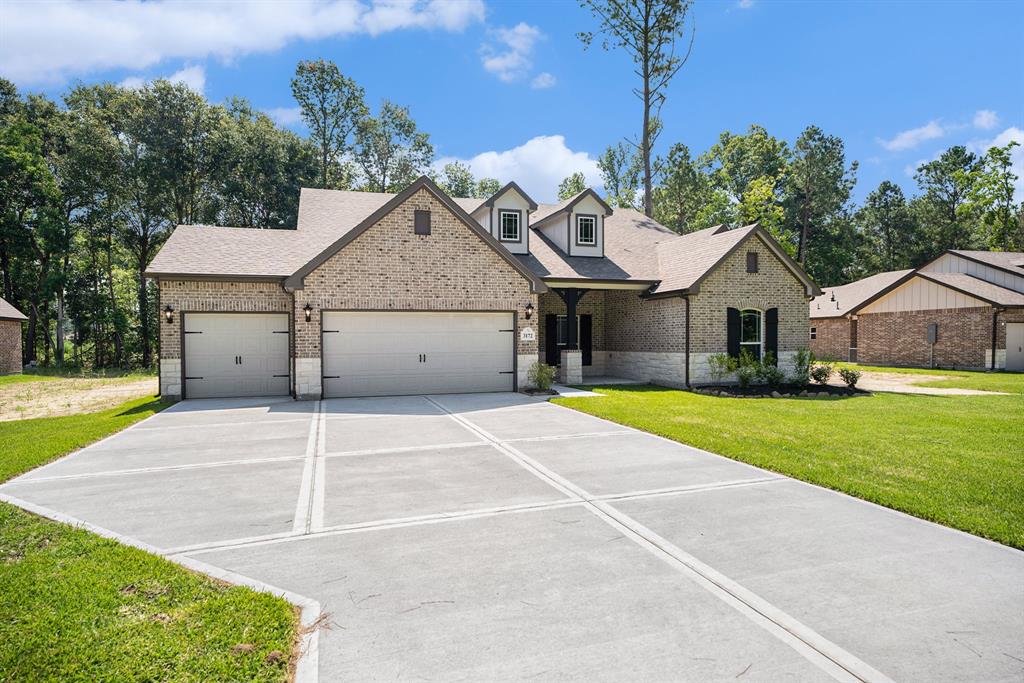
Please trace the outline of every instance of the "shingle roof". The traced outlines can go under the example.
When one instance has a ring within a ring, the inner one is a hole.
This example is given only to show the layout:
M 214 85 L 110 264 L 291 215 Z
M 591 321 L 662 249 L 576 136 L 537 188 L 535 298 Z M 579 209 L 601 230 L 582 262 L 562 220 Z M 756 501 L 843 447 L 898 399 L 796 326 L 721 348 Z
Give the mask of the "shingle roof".
M 591 188 L 588 188 L 556 204 L 539 204 L 536 210 L 531 214 L 530 219 L 531 224 L 536 225 L 554 216 L 579 202 L 583 198 L 588 195 L 592 196 L 603 206 L 607 213 L 606 215 L 614 215 L 612 209 Z
M 1024 294 L 1000 286 L 965 273 L 953 273 L 923 272 L 917 274 L 923 278 L 960 291 L 965 294 L 976 297 L 995 305 L 1013 307 L 1024 306 Z
M 145 271 L 150 275 L 186 275 L 208 276 L 285 277 L 300 267 L 317 252 L 315 245 L 322 245 L 330 241 L 327 235 L 323 237 L 301 235 L 295 230 L 271 230 L 193 225 L 183 225 L 177 227 Z
M 0 319 L 17 320 L 27 320 L 27 317 L 11 304 L 2 298 L 0 298 Z
M 845 316 L 864 302 L 897 282 L 913 271 L 909 269 L 879 273 L 844 285 L 823 289 L 821 295 L 814 298 L 810 304 L 810 318 L 836 318 Z
M 657 251 L 662 277 L 656 292 L 672 291 L 690 288 L 709 271 L 740 242 L 750 235 L 757 227 L 752 225 L 731 230 L 716 226 L 677 237 L 658 244 Z
M 951 250 L 952 253 L 961 255 L 967 258 L 982 262 L 996 267 L 1017 272 L 1024 276 L 1024 252 L 1007 252 L 964 250 Z

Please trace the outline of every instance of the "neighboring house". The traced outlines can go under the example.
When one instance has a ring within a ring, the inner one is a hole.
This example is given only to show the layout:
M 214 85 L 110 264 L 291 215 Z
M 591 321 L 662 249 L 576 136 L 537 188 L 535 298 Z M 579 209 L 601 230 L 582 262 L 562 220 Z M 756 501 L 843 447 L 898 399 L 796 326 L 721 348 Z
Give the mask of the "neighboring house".
M 810 347 L 817 357 L 871 364 L 932 367 L 1024 370 L 1024 253 L 951 250 L 917 269 L 885 272 L 842 286 L 826 289 L 810 303 Z
M 755 225 L 731 231 L 716 227 L 681 237 L 634 210 L 612 210 L 591 189 L 557 205 L 538 205 L 513 182 L 486 200 L 450 198 L 425 176 L 399 194 L 302 189 L 297 230 L 261 230 L 206 226 L 179 226 L 149 266 L 147 276 L 160 282 L 160 372 L 162 393 L 172 398 L 288 394 L 301 398 L 515 390 L 528 386 L 527 371 L 537 359 L 560 365 L 566 381 L 605 374 L 675 386 L 707 381 L 707 355 L 746 348 L 756 355 L 773 352 L 785 365 L 807 341 L 807 299 L 820 291 L 769 235 Z
M 20 373 L 22 369 L 22 321 L 27 320 L 26 316 L 5 300 L 0 297 L 0 374 Z

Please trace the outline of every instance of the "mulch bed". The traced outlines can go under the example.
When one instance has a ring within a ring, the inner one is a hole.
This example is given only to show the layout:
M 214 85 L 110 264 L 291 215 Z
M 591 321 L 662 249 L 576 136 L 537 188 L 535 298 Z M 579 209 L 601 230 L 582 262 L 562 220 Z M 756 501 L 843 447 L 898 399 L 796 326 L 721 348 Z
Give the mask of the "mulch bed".
M 737 385 L 719 385 L 694 387 L 693 391 L 700 394 L 731 397 L 748 398 L 783 398 L 806 397 L 811 398 L 844 397 L 860 395 L 871 395 L 868 391 L 854 388 L 812 384 L 804 386 L 798 385 L 780 385 L 776 387 L 761 385 L 750 386 L 744 388 Z

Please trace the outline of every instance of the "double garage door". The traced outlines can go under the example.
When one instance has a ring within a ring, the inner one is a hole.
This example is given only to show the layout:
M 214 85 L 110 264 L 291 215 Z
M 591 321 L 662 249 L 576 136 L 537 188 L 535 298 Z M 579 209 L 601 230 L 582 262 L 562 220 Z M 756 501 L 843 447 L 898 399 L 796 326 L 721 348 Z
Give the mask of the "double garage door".
M 439 393 L 513 391 L 516 383 L 513 313 L 443 312 L 324 312 L 322 320 L 322 364 L 324 397 L 382 396 Z M 289 395 L 290 391 L 289 324 L 288 314 L 243 314 L 189 313 L 183 315 L 185 398 Z
M 502 391 L 514 391 L 514 323 L 512 313 L 442 312 L 324 312 L 322 322 L 322 355 L 325 397 L 406 395 L 415 394 Z

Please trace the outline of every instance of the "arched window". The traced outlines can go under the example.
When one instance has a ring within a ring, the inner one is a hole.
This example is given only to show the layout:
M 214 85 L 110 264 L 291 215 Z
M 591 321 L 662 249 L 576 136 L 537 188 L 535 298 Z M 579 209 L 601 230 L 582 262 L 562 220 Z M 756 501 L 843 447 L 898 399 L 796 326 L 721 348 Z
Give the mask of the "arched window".
M 757 309 L 743 309 L 740 315 L 740 350 L 746 349 L 757 361 L 763 357 L 764 337 L 763 312 Z

